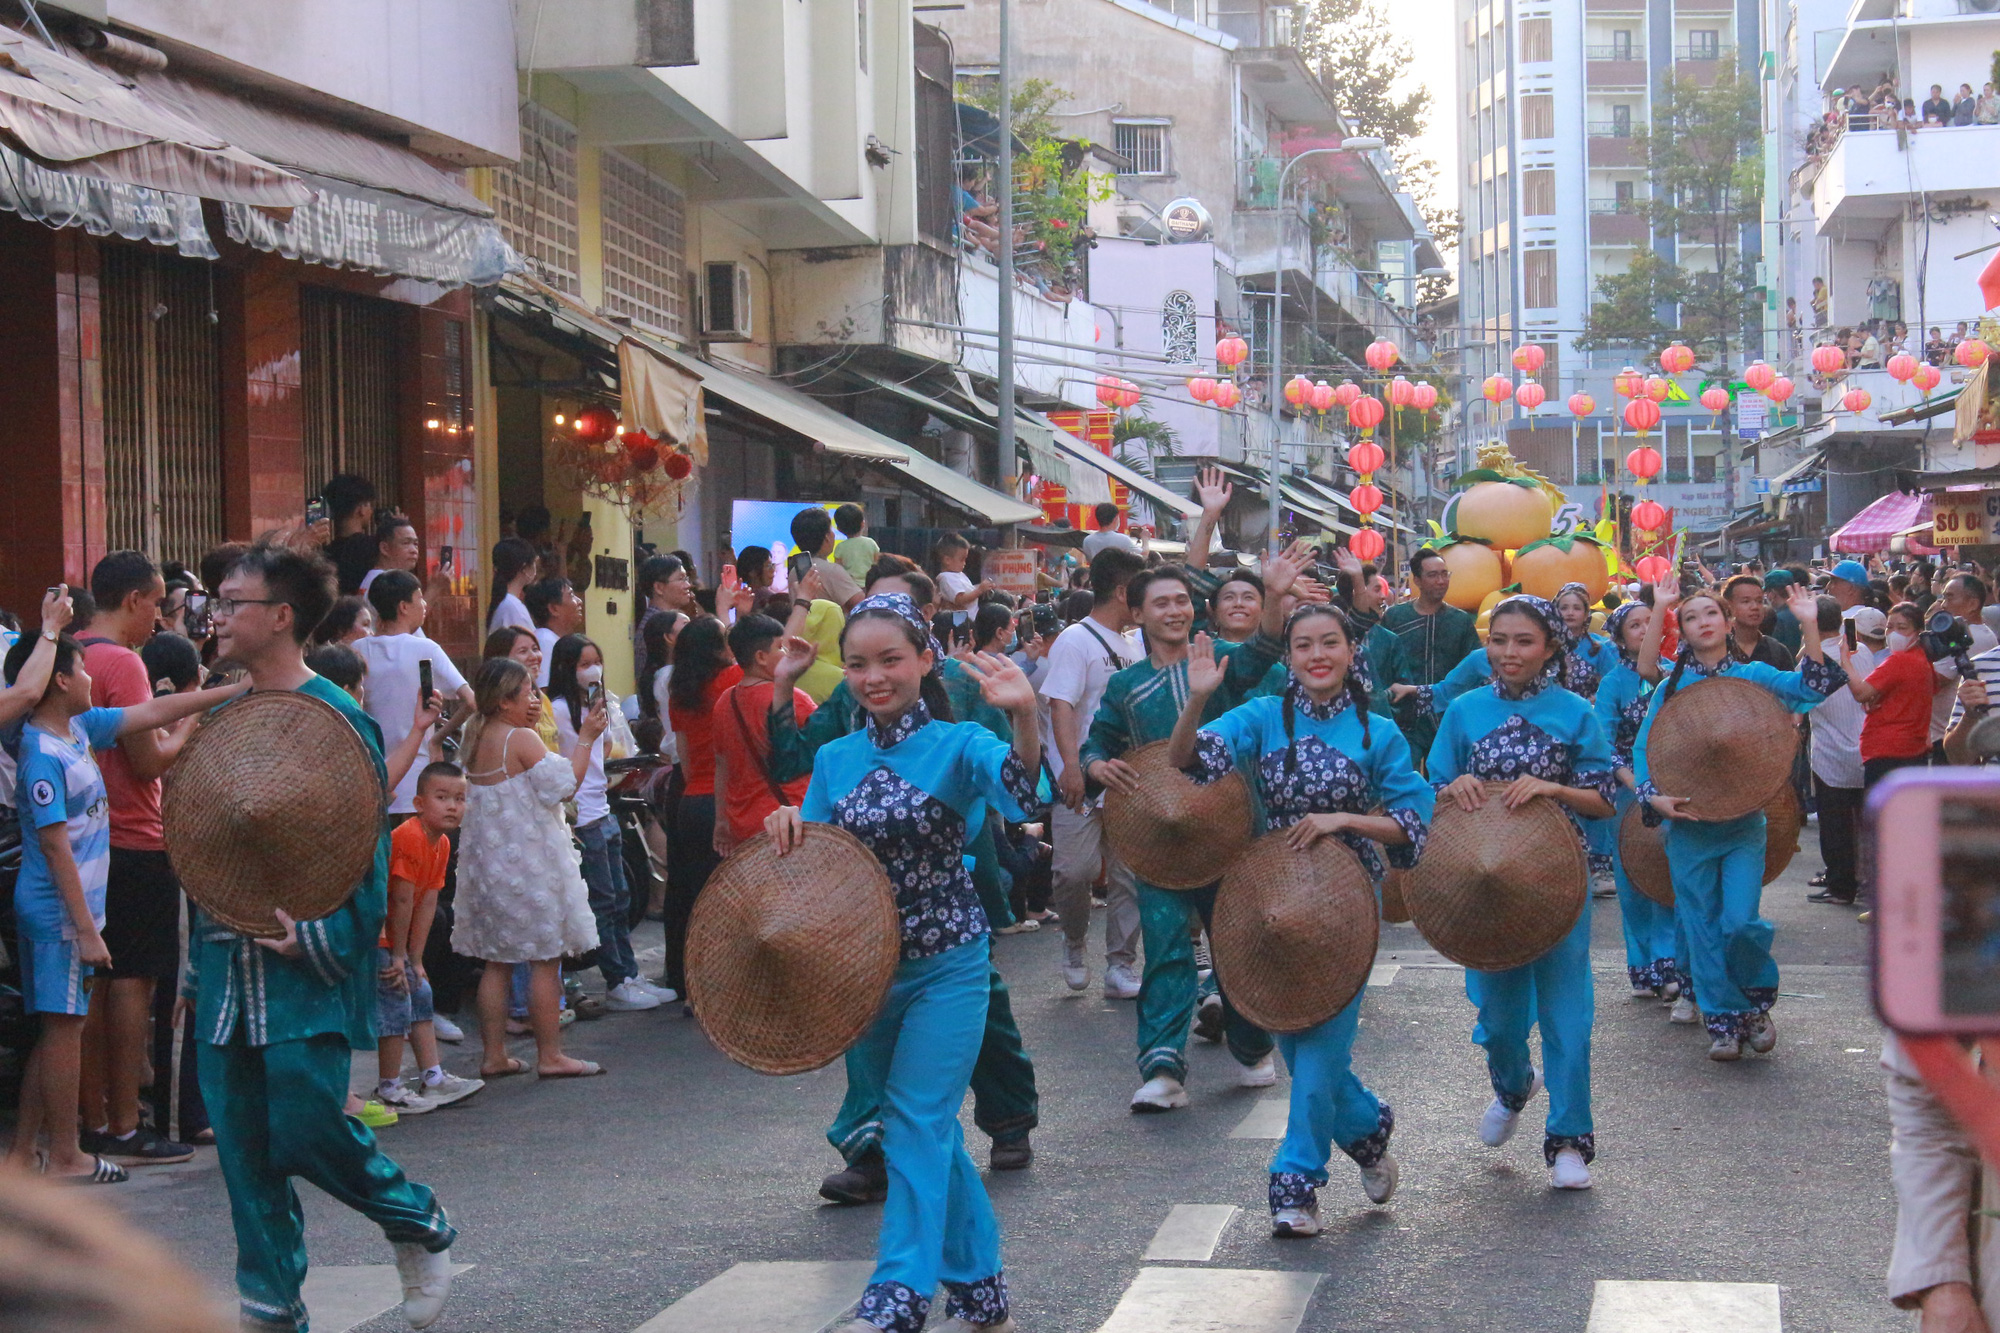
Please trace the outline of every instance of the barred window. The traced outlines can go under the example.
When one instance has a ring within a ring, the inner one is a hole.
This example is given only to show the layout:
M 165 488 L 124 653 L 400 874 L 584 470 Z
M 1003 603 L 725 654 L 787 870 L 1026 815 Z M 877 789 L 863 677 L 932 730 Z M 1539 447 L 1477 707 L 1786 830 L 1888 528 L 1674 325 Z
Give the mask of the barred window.
M 619 153 L 606 150 L 602 155 L 602 240 L 604 279 L 604 307 L 609 313 L 630 318 L 636 325 L 679 339 L 687 336 L 683 204 L 681 194 L 670 183 Z
M 541 279 L 572 295 L 580 294 L 578 195 L 578 131 L 531 101 L 520 108 L 521 161 L 514 166 L 494 169 L 494 205 L 504 239 L 529 261 Z
M 1130 174 L 1161 175 L 1167 172 L 1167 125 L 1160 123 L 1114 122 L 1114 151 L 1133 162 Z
M 1162 352 L 1173 364 L 1194 364 L 1198 355 L 1198 320 L 1196 303 L 1191 293 L 1176 290 L 1167 294 L 1163 302 L 1162 315 Z

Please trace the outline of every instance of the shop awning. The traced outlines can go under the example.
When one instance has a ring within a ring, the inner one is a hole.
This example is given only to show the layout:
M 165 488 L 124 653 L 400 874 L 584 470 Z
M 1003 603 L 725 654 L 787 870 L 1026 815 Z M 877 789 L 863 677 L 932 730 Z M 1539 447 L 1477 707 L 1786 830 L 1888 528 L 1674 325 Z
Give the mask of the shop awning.
M 998 438 L 998 422 L 979 414 L 977 410 L 926 392 L 909 383 L 897 381 L 865 371 L 848 371 L 854 379 L 925 409 L 947 424 L 989 438 Z M 1072 480 L 1067 460 L 1057 452 L 1046 431 L 1022 420 L 1016 426 L 1016 446 L 1028 456 L 1032 471 L 1048 482 L 1068 488 Z
M 1036 521 L 1045 517 L 1042 508 L 1013 498 L 964 476 L 912 449 L 905 458 L 891 465 L 914 484 L 993 526 L 1001 526 Z
M 1885 426 L 1903 425 L 1930 419 L 1954 410 L 1964 386 L 1960 386 L 1914 405 L 1881 414 L 1879 420 Z
M 1188 498 L 1178 495 L 1109 455 L 1100 452 L 1090 444 L 1056 427 L 1039 414 L 1024 413 L 1034 423 L 1053 432 L 1053 442 L 1068 458 L 1073 468 L 1080 463 L 1120 482 L 1171 514 L 1187 517 L 1199 517 L 1201 507 Z
M 1923 492 L 1891 492 L 1868 505 L 1832 535 L 1828 541 L 1829 549 L 1846 554 L 1863 554 L 1889 550 L 1892 538 L 1914 529 L 1930 525 L 1933 500 L 1931 494 Z

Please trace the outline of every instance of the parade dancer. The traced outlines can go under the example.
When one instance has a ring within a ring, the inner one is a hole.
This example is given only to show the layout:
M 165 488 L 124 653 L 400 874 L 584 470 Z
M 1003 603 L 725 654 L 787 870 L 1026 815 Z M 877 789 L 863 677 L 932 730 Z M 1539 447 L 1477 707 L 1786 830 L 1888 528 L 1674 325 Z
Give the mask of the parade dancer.
M 1491 779 L 1512 784 L 1498 797 L 1512 809 L 1543 795 L 1562 805 L 1574 821 L 1611 815 L 1614 756 L 1590 706 L 1574 693 L 1555 686 L 1565 658 L 1561 618 L 1549 601 L 1518 594 L 1494 606 L 1487 645 L 1494 677 L 1491 684 L 1457 698 L 1445 713 L 1429 758 L 1428 775 L 1440 794 L 1470 811 L 1486 800 L 1482 783 Z M 1551 951 L 1530 964 L 1500 972 L 1466 971 L 1467 994 L 1479 1011 L 1472 1039 L 1485 1049 L 1495 1098 L 1481 1120 L 1479 1136 L 1489 1147 L 1503 1146 L 1515 1132 L 1521 1112 L 1545 1079 L 1531 1064 L 1527 1041 L 1531 1027 L 1540 1026 L 1550 1102 L 1543 1149 L 1556 1189 L 1590 1188 L 1588 1164 L 1595 1156 L 1590 1085 L 1590 1041 L 1594 1007 L 1589 951 L 1591 914 L 1588 899 L 1574 927 Z
M 1188 660 L 1188 696 L 1171 738 L 1170 760 L 1206 783 L 1220 779 L 1243 759 L 1249 760 L 1265 828 L 1292 830 L 1290 845 L 1303 849 L 1325 836 L 1338 836 L 1356 855 L 1378 888 L 1384 871 L 1378 842 L 1398 869 L 1415 866 L 1435 801 L 1432 789 L 1416 772 L 1406 740 L 1391 719 L 1370 716 L 1368 690 L 1357 669 L 1358 629 L 1341 609 L 1311 603 L 1294 611 L 1284 629 L 1291 680 L 1283 695 L 1258 697 L 1201 726 L 1200 719 L 1225 676 L 1207 636 L 1196 636 Z M 1275 1037 L 1292 1077 L 1287 1131 L 1269 1167 L 1268 1198 L 1276 1237 L 1308 1237 L 1321 1231 L 1316 1189 L 1328 1183 L 1327 1163 L 1336 1146 L 1358 1165 L 1367 1198 L 1380 1205 L 1393 1196 L 1400 1172 L 1387 1147 L 1395 1124 L 1391 1106 L 1354 1076 L 1350 1061 L 1365 987 L 1338 1013 L 1307 1030 Z
M 412 1328 L 426 1328 L 438 1319 L 451 1283 L 450 1248 L 457 1234 L 430 1188 L 410 1182 L 360 1122 L 343 1114 L 354 1050 L 375 1049 L 376 945 L 387 907 L 388 831 L 384 826 L 371 868 L 346 903 L 327 917 L 301 924 L 279 911 L 282 939 L 253 939 L 228 930 L 197 910 L 190 931 L 190 955 L 174 1023 L 192 1006 L 200 1088 L 212 1124 L 238 1242 L 237 1285 L 246 1329 L 308 1333 L 308 1316 L 300 1294 L 307 1267 L 303 1213 L 289 1177 L 299 1175 L 377 1223 L 392 1243 L 404 1293 L 402 1312 Z M 378 727 L 347 693 L 304 666 L 303 644 L 335 600 L 334 572 L 323 560 L 275 545 L 259 545 L 246 553 L 222 583 L 213 607 L 219 655 L 243 666 L 255 691 L 294 690 L 332 705 L 355 727 L 381 772 L 384 752 Z
M 1701 590 L 1682 600 L 1678 584 L 1671 577 L 1654 586 L 1655 615 L 1676 614 L 1682 642 L 1674 669 L 1654 694 L 1634 748 L 1638 795 L 1649 802 L 1648 824 L 1667 818 L 1664 843 L 1676 893 L 1676 917 L 1696 1004 L 1711 1038 L 1710 1059 L 1727 1062 L 1739 1059 L 1744 1046 L 1761 1055 L 1774 1049 L 1777 1034 L 1769 1011 L 1778 993 L 1779 971 L 1771 952 L 1775 926 L 1760 916 L 1767 820 L 1761 810 L 1727 821 L 1701 821 L 1680 809 L 1693 793 L 1662 793 L 1652 783 L 1646 751 L 1659 710 L 1680 689 L 1716 675 L 1743 679 L 1766 688 L 1794 713 L 1806 713 L 1848 682 L 1843 668 L 1827 660 L 1818 634 L 1807 634 L 1800 644 L 1805 657 L 1796 670 L 1782 672 L 1764 662 L 1740 660 L 1732 647 L 1730 618 L 1717 594 Z M 1789 587 L 1787 608 L 1802 625 L 1817 624 L 1817 601 L 1808 588 Z
M 1650 652 L 1656 661 L 1660 634 L 1653 632 L 1654 612 L 1641 601 L 1627 601 L 1612 611 L 1604 625 L 1620 659 L 1599 681 L 1595 703 L 1598 720 L 1613 749 L 1619 786 L 1613 798 L 1618 817 L 1609 823 L 1615 831 L 1637 799 L 1633 749 L 1653 689 L 1635 666 Z M 1634 997 L 1676 1000 L 1683 988 L 1676 965 L 1674 911 L 1639 892 L 1627 876 L 1615 835 L 1612 841 L 1613 866 L 1627 957 L 1628 980 Z
M 950 722 L 927 623 L 907 597 L 868 597 L 857 604 L 841 635 L 847 686 L 867 714 L 866 726 L 820 748 L 802 807 L 781 806 L 765 821 L 782 855 L 798 845 L 803 820 L 833 824 L 855 835 L 876 855 L 891 882 L 900 919 L 901 961 L 881 1013 L 847 1058 L 851 1081 L 879 1089 L 889 1185 L 874 1272 L 845 1333 L 919 1333 L 940 1281 L 950 1295 L 946 1331 L 1011 1331 L 998 1224 L 975 1165 L 965 1151 L 958 1115 L 978 1056 L 989 1007 L 990 929 L 963 857 L 988 803 L 1018 821 L 1034 799 L 1040 750 L 1035 691 L 1018 667 L 1006 659 L 983 653 L 960 665 L 980 681 L 983 699 L 1013 719 L 1011 746 L 978 724 Z
M 1138 774 L 1119 758 L 1133 748 L 1169 738 L 1188 696 L 1187 656 L 1195 611 L 1194 593 L 1184 570 L 1162 565 L 1133 576 L 1125 592 L 1146 636 L 1149 658 L 1112 675 L 1080 753 L 1089 779 L 1099 788 L 1135 791 Z M 1183 892 L 1164 889 L 1137 881 L 1145 956 L 1141 989 L 1137 1002 L 1138 1065 L 1142 1083 L 1130 1103 L 1134 1113 L 1165 1112 L 1187 1105 L 1185 1049 L 1197 999 L 1197 972 L 1190 932 L 1194 912 L 1205 929 L 1213 913 L 1215 884 Z M 1216 717 L 1251 696 L 1282 651 L 1283 602 L 1311 557 L 1310 548 L 1301 543 L 1265 562 L 1265 597 L 1259 631 L 1243 644 L 1216 643 L 1212 649 L 1222 664 L 1223 680 L 1209 699 L 1203 716 Z M 1277 1079 L 1270 1037 L 1236 1013 L 1223 994 L 1225 1042 L 1242 1069 L 1238 1081 L 1245 1087 L 1271 1087 Z
M 1595 699 L 1604 676 L 1621 662 L 1620 652 L 1608 636 L 1594 633 L 1590 627 L 1592 604 L 1588 589 L 1577 581 L 1562 585 L 1552 602 L 1562 619 L 1566 643 L 1562 684 L 1589 702 Z M 1615 858 L 1618 826 L 1616 818 L 1583 821 L 1595 897 L 1606 898 L 1617 895 Z
M 1034 1070 L 1013 1015 L 1009 990 L 997 967 L 989 965 L 989 1002 L 985 1033 L 971 1078 L 975 1125 L 992 1139 L 988 1165 L 997 1170 L 1024 1169 L 1032 1163 L 1031 1133 L 1038 1123 L 1039 1102 Z M 838 1204 L 882 1202 L 889 1187 L 882 1146 L 884 1125 L 881 1089 L 850 1061 L 847 1092 L 826 1137 L 846 1164 L 822 1180 L 820 1196 Z M 782 784 L 810 774 L 816 754 L 825 744 L 864 728 L 865 711 L 843 679 L 800 730 L 792 707 L 775 705 L 767 720 L 771 777 Z M 978 678 L 932 640 L 933 672 L 959 720 L 980 723 L 1004 741 L 1011 737 L 1011 723 L 982 699 Z M 929 625 L 936 591 L 930 579 L 919 572 L 888 571 L 878 562 L 867 583 L 868 596 L 854 608 L 887 607 Z M 787 689 L 812 663 L 813 644 L 792 638 L 774 674 L 774 700 L 789 700 Z M 976 830 L 972 850 L 976 852 L 981 837 Z
M 1439 681 L 1480 645 L 1474 616 L 1444 601 L 1451 582 L 1451 570 L 1442 554 L 1427 546 L 1411 554 L 1410 571 L 1417 596 L 1412 600 L 1389 607 L 1382 615 L 1382 626 L 1399 636 L 1402 681 L 1412 684 L 1430 684 Z M 1400 724 L 1415 754 L 1421 759 L 1427 756 L 1437 728 L 1437 716 L 1405 703 L 1408 694 L 1399 692 L 1396 697 Z

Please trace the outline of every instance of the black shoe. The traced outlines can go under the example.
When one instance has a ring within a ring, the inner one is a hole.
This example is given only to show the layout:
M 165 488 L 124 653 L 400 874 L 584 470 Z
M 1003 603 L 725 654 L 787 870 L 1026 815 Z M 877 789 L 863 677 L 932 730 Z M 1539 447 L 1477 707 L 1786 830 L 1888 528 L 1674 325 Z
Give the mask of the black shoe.
M 85 1131 L 79 1134 L 79 1145 L 84 1151 L 96 1154 L 116 1164 L 126 1166 L 171 1164 L 190 1160 L 195 1154 L 194 1148 L 187 1144 L 171 1141 L 149 1127 L 142 1126 L 127 1138 L 119 1138 L 107 1132 Z
M 1807 902 L 1849 906 L 1855 905 L 1856 897 L 1852 894 L 1841 894 L 1829 889 L 1823 889 L 1819 892 L 1808 895 Z
M 888 1186 L 885 1160 L 879 1150 L 870 1150 L 848 1166 L 828 1176 L 823 1180 L 819 1190 L 821 1197 L 837 1204 L 856 1205 L 882 1202 L 886 1197 Z
M 1025 1169 L 1033 1162 L 1033 1151 L 1027 1136 L 1015 1140 L 994 1142 L 989 1155 L 989 1168 L 995 1171 L 1007 1171 Z
M 1225 1020 L 1223 1005 L 1219 994 L 1205 998 L 1198 1006 L 1192 1028 L 1195 1037 L 1206 1042 L 1215 1043 L 1221 1041 L 1224 1032 Z

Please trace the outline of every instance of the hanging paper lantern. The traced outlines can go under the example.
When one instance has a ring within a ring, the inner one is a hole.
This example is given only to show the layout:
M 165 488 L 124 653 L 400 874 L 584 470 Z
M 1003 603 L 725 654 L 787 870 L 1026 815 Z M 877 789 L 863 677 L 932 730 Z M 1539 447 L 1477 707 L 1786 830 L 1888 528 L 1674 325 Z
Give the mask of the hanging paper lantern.
M 1217 365 L 1225 369 L 1232 369 L 1240 364 L 1247 358 L 1249 351 L 1248 344 L 1244 339 L 1232 335 L 1218 340 L 1214 355 Z
M 1309 397 L 1313 386 L 1312 381 L 1302 376 L 1294 376 L 1284 384 L 1282 392 L 1286 402 L 1295 407 L 1302 405 Z
M 1386 543 L 1382 534 L 1371 527 L 1363 527 L 1349 538 L 1348 547 L 1358 560 L 1366 562 L 1378 559 L 1386 549 Z
M 1766 363 L 1760 360 L 1746 368 L 1743 374 L 1744 381 L 1752 390 L 1763 393 L 1770 387 L 1777 377 L 1774 369 Z
M 1143 392 L 1139 385 L 1128 380 L 1121 382 L 1121 394 L 1119 402 L 1119 406 L 1123 408 L 1130 408 L 1137 405 L 1143 397 Z
M 1546 399 L 1546 392 L 1539 383 L 1531 380 L 1520 385 L 1515 392 L 1515 400 L 1522 409 L 1532 412 L 1540 407 Z
M 1625 407 L 1623 419 L 1628 427 L 1643 434 L 1658 424 L 1662 415 L 1658 403 L 1648 398 L 1635 398 Z
M 1384 501 L 1382 490 L 1371 484 L 1364 483 L 1352 488 L 1348 500 L 1356 512 L 1365 515 L 1371 515 L 1380 509 Z
M 1730 396 L 1727 389 L 1719 386 L 1712 386 L 1702 392 L 1699 400 L 1702 406 L 1717 415 L 1730 405 Z
M 1795 391 L 1795 384 L 1787 377 L 1778 377 L 1767 386 L 1763 391 L 1766 397 L 1777 403 L 1782 404 L 1788 400 Z
M 1642 500 L 1632 506 L 1631 519 L 1636 528 L 1648 531 L 1660 531 L 1667 521 L 1667 512 L 1664 506 L 1652 500 Z
M 1613 386 L 1616 394 L 1621 397 L 1634 398 L 1643 391 L 1644 379 L 1634 368 L 1628 366 L 1614 378 Z
M 1400 351 L 1395 343 L 1382 338 L 1372 343 L 1365 349 L 1364 358 L 1368 366 L 1378 372 L 1386 372 L 1400 360 Z
M 1919 364 L 1913 374 L 1910 380 L 1918 389 L 1926 394 L 1941 382 L 1941 372 L 1937 367 L 1927 364 Z
M 1810 357 L 1810 363 L 1814 370 L 1822 374 L 1831 374 L 1846 368 L 1846 354 L 1837 346 L 1827 344 L 1815 348 Z
M 1671 387 L 1668 381 L 1663 378 L 1655 376 L 1647 378 L 1644 382 L 1644 391 L 1647 397 L 1656 403 L 1664 402 L 1670 394 Z
M 1961 366 L 1970 369 L 1976 368 L 1985 362 L 1990 352 L 1988 345 L 1980 339 L 1968 338 L 1958 344 L 1955 354 L 1955 358 Z
M 643 473 L 652 470 L 660 464 L 661 456 L 656 445 L 649 443 L 636 447 L 628 447 L 628 456 L 635 471 Z
M 1324 413 L 1332 407 L 1334 400 L 1334 391 L 1331 385 L 1322 380 L 1313 385 L 1309 397 L 1309 404 L 1313 409 Z
M 1919 364 L 1916 358 L 1907 354 L 1899 354 L 1889 359 L 1885 368 L 1892 378 L 1899 383 L 1907 383 L 1913 378 Z
M 618 422 L 614 413 L 603 407 L 591 406 L 577 413 L 574 423 L 574 434 L 579 441 L 586 444 L 601 444 L 610 441 L 617 432 Z
M 1398 376 L 1393 379 L 1388 387 L 1388 395 L 1391 406 L 1399 408 L 1412 406 L 1415 386 L 1403 376 Z
M 652 446 L 653 441 L 644 431 L 629 430 L 620 433 L 618 439 L 620 444 L 629 455 L 640 449 Z
M 677 481 L 684 480 L 692 473 L 694 465 L 690 456 L 677 450 L 666 455 L 663 464 L 664 470 L 669 477 Z
M 1652 479 L 1660 472 L 1663 462 L 1660 453 L 1648 446 L 1642 445 L 1629 452 L 1625 460 L 1626 469 L 1635 477 L 1643 481 Z
M 1217 383 L 1213 400 L 1217 407 L 1227 410 L 1236 407 L 1242 400 L 1241 390 L 1233 380 L 1223 380 Z
M 1528 343 L 1517 347 L 1512 354 L 1512 363 L 1515 368 L 1529 374 L 1537 373 L 1546 362 L 1546 352 L 1539 344 Z
M 1635 563 L 1635 571 L 1646 583 L 1657 583 L 1667 575 L 1672 567 L 1668 559 L 1659 555 L 1647 555 Z
M 1482 394 L 1490 402 L 1497 404 L 1507 401 L 1513 394 L 1513 383 L 1504 376 L 1496 374 L 1487 378 L 1482 385 Z
M 1873 399 L 1866 390 L 1856 387 L 1847 391 L 1841 398 L 1841 408 L 1849 413 L 1858 414 L 1867 410 Z
M 1567 402 L 1568 410 L 1575 416 L 1579 418 L 1590 416 L 1595 410 L 1596 404 L 1594 397 L 1588 393 L 1580 391 L 1571 395 Z
M 1347 464 L 1361 475 L 1366 476 L 1378 470 L 1387 459 L 1381 446 L 1370 440 L 1361 440 L 1350 446 L 1347 455 Z
M 1348 408 L 1348 419 L 1351 426 L 1366 431 L 1371 430 L 1383 420 L 1386 410 L 1380 400 L 1372 397 L 1362 396 Z
M 1438 389 L 1428 382 L 1417 382 L 1413 387 L 1413 392 L 1411 406 L 1420 411 L 1430 411 L 1438 402 Z
M 1102 405 L 1115 406 L 1119 399 L 1120 382 L 1115 376 L 1099 375 L 1096 381 L 1096 398 Z
M 1677 342 L 1661 352 L 1658 359 L 1662 368 L 1670 375 L 1678 375 L 1684 373 L 1693 366 L 1695 359 L 1694 351 L 1683 344 Z
M 1191 398 L 1198 402 L 1208 403 L 1214 399 L 1217 386 L 1216 379 L 1205 377 L 1192 377 L 1186 383 Z
M 1334 397 L 1336 404 L 1345 409 L 1351 409 L 1356 402 L 1364 395 L 1360 386 L 1351 381 L 1345 381 L 1334 389 Z

